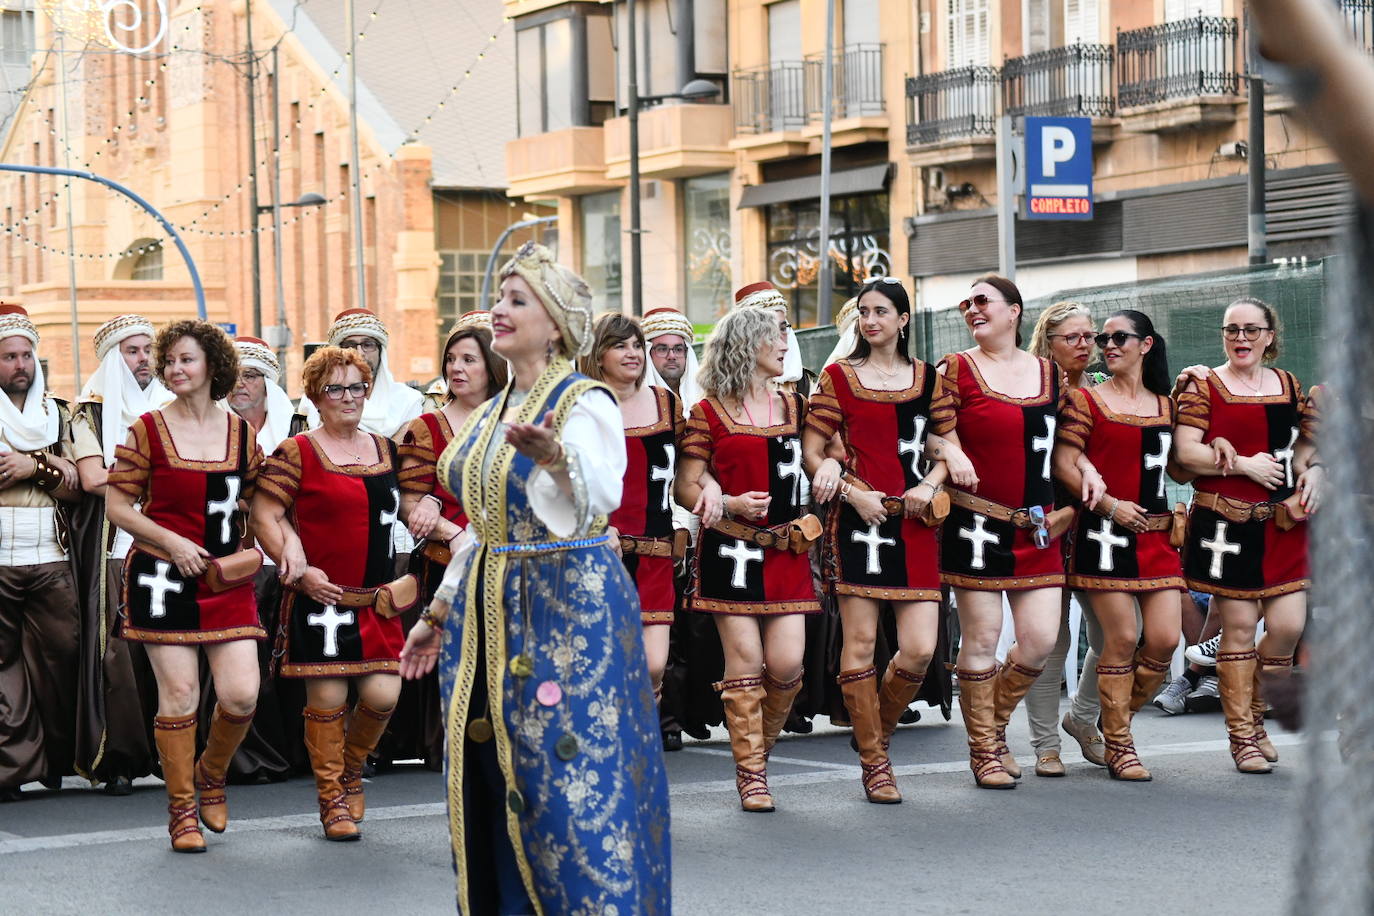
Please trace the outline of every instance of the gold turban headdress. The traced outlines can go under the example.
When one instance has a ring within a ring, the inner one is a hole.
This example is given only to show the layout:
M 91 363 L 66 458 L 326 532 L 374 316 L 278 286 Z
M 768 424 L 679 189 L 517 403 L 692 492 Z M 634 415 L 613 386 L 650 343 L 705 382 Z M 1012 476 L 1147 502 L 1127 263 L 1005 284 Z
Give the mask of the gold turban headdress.
M 593 314 L 592 307 L 592 292 L 585 280 L 573 271 L 557 262 L 548 248 L 533 242 L 525 242 L 502 268 L 499 275 L 502 280 L 517 274 L 530 286 L 560 331 L 565 356 L 572 359 L 587 355 L 592 345 Z

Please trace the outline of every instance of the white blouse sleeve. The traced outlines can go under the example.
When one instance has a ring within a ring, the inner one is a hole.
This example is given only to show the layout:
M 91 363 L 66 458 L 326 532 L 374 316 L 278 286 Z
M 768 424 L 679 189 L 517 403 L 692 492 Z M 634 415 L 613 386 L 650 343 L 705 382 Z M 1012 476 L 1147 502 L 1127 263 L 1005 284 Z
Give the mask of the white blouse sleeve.
M 537 468 L 526 488 L 532 510 L 556 537 L 565 539 L 585 536 L 595 516 L 608 515 L 620 505 L 624 475 L 627 464 L 622 417 L 617 403 L 600 390 L 585 393 L 577 399 L 563 426 L 562 439 L 572 485 L 572 496 L 565 495 L 549 473 Z

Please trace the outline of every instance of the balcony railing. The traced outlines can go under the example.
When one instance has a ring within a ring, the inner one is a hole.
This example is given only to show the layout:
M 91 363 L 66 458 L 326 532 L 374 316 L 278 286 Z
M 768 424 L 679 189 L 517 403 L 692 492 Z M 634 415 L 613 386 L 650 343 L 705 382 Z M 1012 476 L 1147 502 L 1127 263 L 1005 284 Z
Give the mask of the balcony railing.
M 1356 44 L 1368 53 L 1374 53 L 1374 3 L 1369 0 L 1340 0 L 1340 13 L 1355 40 Z
M 803 61 L 784 61 L 746 70 L 736 70 L 733 76 L 733 100 L 736 130 L 740 133 L 764 133 L 789 130 L 799 130 L 807 123 L 807 64 Z
M 907 113 L 907 146 L 929 144 L 962 137 L 992 136 L 995 132 L 999 71 L 993 67 L 974 66 L 906 78 Z
M 1200 17 L 1117 33 L 1118 103 L 1121 108 L 1149 105 L 1173 99 L 1240 94 L 1243 63 L 1240 47 L 1240 30 L 1236 18 Z
M 884 48 L 883 44 L 858 44 L 836 51 L 833 57 L 833 89 L 832 118 L 836 119 L 866 116 L 880 116 L 886 112 L 883 73 Z M 811 121 L 818 121 L 822 118 L 824 97 L 823 87 L 824 65 L 823 55 L 812 55 L 806 59 L 808 78 L 808 111 Z
M 1107 45 L 1077 43 L 1071 46 L 1055 48 L 1006 61 L 1001 69 L 1004 109 L 1008 115 L 1110 117 L 1115 112 L 1114 49 Z

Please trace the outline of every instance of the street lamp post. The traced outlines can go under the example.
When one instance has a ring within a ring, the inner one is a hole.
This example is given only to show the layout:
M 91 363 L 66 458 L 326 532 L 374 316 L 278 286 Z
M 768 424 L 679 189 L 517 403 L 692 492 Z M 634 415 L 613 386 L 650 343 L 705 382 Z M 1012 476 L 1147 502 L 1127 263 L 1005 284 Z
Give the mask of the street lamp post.
M 274 258 L 275 290 L 277 325 L 267 328 L 261 328 L 260 291 L 259 261 L 254 260 L 253 275 L 256 329 L 257 336 L 262 337 L 277 353 L 279 362 L 285 367 L 285 354 L 292 341 L 292 335 L 288 324 L 284 294 L 281 209 L 319 206 L 327 203 L 326 197 L 314 192 L 307 192 L 294 202 L 282 203 L 280 199 L 280 180 L 279 167 L 274 170 L 272 204 L 255 205 L 253 232 L 253 248 L 256 253 L 260 241 L 257 232 L 257 217 L 266 212 L 271 212 L 274 241 Z

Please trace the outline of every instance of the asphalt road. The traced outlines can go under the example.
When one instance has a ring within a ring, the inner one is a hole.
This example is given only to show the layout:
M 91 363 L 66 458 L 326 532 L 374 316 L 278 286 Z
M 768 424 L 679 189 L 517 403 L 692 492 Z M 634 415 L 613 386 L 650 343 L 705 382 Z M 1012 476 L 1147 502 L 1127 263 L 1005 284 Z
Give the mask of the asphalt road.
M 1231 768 L 1220 715 L 1165 716 L 1148 707 L 1136 721 L 1137 748 L 1156 778 L 1149 784 L 1120 784 L 1083 760 L 1066 737 L 1067 778 L 1037 779 L 1019 712 L 1009 736 L 1027 774 L 1016 791 L 978 791 L 968 770 L 962 726 L 922 707 L 924 720 L 894 737 L 893 756 L 905 802 L 898 807 L 865 804 L 847 731 L 783 738 L 773 756 L 770 773 L 778 812 L 751 816 L 738 810 L 728 746 L 722 739 L 698 743 L 668 757 L 671 786 L 675 911 L 682 914 L 917 913 L 1120 914 L 1182 912 L 1273 914 L 1285 912 L 1300 750 L 1293 735 L 1274 736 L 1284 759 L 1272 776 L 1242 776 Z M 310 780 L 229 789 L 232 824 L 223 836 L 208 835 L 209 855 L 183 856 L 170 853 L 165 830 L 165 798 L 158 780 L 143 780 L 130 798 L 109 798 L 69 780 L 72 787 L 0 806 L 0 914 L 290 913 L 294 916 L 364 912 L 453 913 L 452 885 L 440 775 L 417 768 L 402 768 L 367 783 L 368 813 L 361 844 L 323 842 Z

